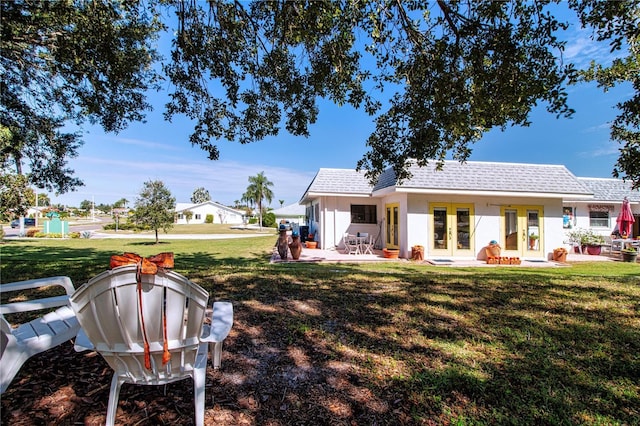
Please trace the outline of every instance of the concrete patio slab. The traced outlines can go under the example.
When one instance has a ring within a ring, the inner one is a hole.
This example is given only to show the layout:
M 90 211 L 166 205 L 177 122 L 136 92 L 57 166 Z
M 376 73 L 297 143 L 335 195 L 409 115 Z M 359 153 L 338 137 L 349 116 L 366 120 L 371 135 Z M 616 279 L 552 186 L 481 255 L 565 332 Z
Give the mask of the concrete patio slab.
M 275 247 L 269 263 L 359 263 L 382 262 L 412 263 L 436 266 L 453 267 L 514 267 L 518 266 L 523 267 L 565 267 L 576 262 L 610 262 L 619 260 L 616 255 L 609 256 L 605 255 L 594 256 L 569 253 L 567 256 L 567 263 L 563 263 L 552 261 L 532 259 L 523 259 L 521 265 L 501 265 L 487 264 L 485 260 L 469 259 L 451 259 L 439 257 L 431 258 L 427 258 L 422 261 L 416 261 L 401 258 L 397 259 L 390 259 L 384 258 L 381 250 L 374 250 L 374 254 L 358 255 L 346 254 L 339 250 L 311 249 L 303 248 L 299 260 L 293 260 L 289 253 L 287 259 L 281 259 Z

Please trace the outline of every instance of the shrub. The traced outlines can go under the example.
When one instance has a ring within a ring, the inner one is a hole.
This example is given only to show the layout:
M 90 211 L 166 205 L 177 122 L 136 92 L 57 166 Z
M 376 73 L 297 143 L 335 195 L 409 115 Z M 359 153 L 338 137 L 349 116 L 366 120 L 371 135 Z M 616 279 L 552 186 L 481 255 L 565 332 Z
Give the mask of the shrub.
M 213 223 L 214 220 L 214 216 L 211 214 L 207 214 L 205 219 L 205 223 L 209 224 Z
M 40 231 L 38 228 L 30 228 L 25 231 L 25 236 L 28 237 L 37 237 L 37 234 L 41 232 Z
M 149 226 L 140 225 L 136 224 L 133 222 L 122 222 L 124 223 L 119 223 L 117 229 L 120 230 L 125 230 L 136 231 L 147 230 Z M 103 226 L 103 229 L 108 230 L 115 230 L 116 228 L 116 224 L 114 223 L 110 223 Z
M 274 213 L 273 212 L 269 212 L 263 215 L 263 219 L 262 226 L 267 227 L 277 227 L 276 218 Z

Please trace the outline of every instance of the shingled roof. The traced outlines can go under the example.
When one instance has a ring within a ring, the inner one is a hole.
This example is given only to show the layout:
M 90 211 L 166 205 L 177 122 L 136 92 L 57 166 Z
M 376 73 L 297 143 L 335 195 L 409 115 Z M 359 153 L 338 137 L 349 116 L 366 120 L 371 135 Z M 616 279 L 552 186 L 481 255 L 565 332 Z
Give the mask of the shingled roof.
M 304 200 L 307 194 L 324 195 L 335 195 L 337 194 L 370 196 L 372 191 L 372 187 L 366 179 L 364 172 L 360 172 L 350 169 L 341 169 L 321 168 L 318 172 L 305 192 Z
M 563 165 L 524 164 L 488 162 L 468 162 L 446 161 L 442 170 L 437 170 L 434 163 L 422 168 L 413 164 L 409 169 L 413 177 L 402 182 L 397 181 L 394 171 L 390 168 L 383 172 L 375 186 L 371 186 L 362 172 L 345 169 L 320 169 L 303 196 L 303 200 L 311 195 L 373 195 L 393 191 L 440 192 L 444 191 L 455 192 L 492 192 L 540 194 L 588 198 L 592 197 L 592 191 L 586 186 Z
M 632 202 L 640 202 L 640 191 L 636 190 L 632 190 L 632 186 L 630 182 L 625 182 L 619 179 L 607 178 L 592 178 L 578 177 L 578 180 L 592 192 L 594 196 L 592 200 L 596 201 L 621 202 L 625 196 Z
M 446 161 L 441 170 L 436 170 L 436 164 L 432 163 L 425 167 L 411 166 L 409 170 L 413 176 L 402 182 L 398 182 L 392 169 L 385 171 L 374 188 L 374 192 L 392 186 L 401 189 L 415 189 L 482 192 L 511 192 L 548 194 L 581 195 L 589 198 L 591 191 L 586 187 L 563 165 L 528 164 L 487 162 L 471 162 L 461 163 L 457 161 Z

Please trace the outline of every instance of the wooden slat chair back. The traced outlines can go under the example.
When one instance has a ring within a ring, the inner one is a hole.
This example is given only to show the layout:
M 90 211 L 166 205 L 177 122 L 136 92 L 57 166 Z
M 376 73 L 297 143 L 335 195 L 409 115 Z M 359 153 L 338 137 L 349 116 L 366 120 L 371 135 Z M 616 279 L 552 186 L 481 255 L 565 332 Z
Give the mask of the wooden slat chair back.
M 84 331 L 97 352 L 101 354 L 114 371 L 107 415 L 107 425 L 114 424 L 120 387 L 124 383 L 155 385 L 164 384 L 190 377 L 194 380 L 194 394 L 196 410 L 196 424 L 203 425 L 204 413 L 204 395 L 207 355 L 207 342 L 201 336 L 208 298 L 206 291 L 183 276 L 171 271 L 160 270 L 154 275 L 140 274 L 141 291 L 138 291 L 137 265 L 128 265 L 109 270 L 95 277 L 78 289 L 71 298 L 71 304 Z M 165 356 L 171 359 L 167 362 L 162 362 Z M 147 343 L 149 348 L 147 354 L 144 347 Z

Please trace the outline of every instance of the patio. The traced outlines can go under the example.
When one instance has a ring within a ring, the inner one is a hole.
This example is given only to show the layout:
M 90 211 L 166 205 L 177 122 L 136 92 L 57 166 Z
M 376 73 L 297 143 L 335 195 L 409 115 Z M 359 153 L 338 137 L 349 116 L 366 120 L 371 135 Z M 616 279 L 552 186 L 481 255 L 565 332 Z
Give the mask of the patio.
M 507 267 L 516 265 L 499 265 L 487 264 L 485 260 L 469 259 L 427 258 L 423 261 L 415 261 L 408 259 L 388 259 L 383 257 L 382 250 L 374 250 L 374 254 L 360 254 L 356 255 L 343 253 L 341 250 L 331 249 L 311 249 L 303 248 L 299 259 L 294 261 L 289 254 L 287 260 L 282 260 L 274 248 L 270 261 L 270 263 L 293 263 L 297 262 L 310 263 L 328 262 L 329 263 L 356 263 L 379 262 L 408 262 L 426 264 L 438 266 L 469 267 Z M 588 255 L 569 253 L 567 256 L 567 263 L 565 264 L 553 261 L 541 260 L 533 260 L 523 259 L 520 266 L 525 267 L 561 267 L 573 262 L 608 262 L 620 260 L 617 254 L 609 255 Z

